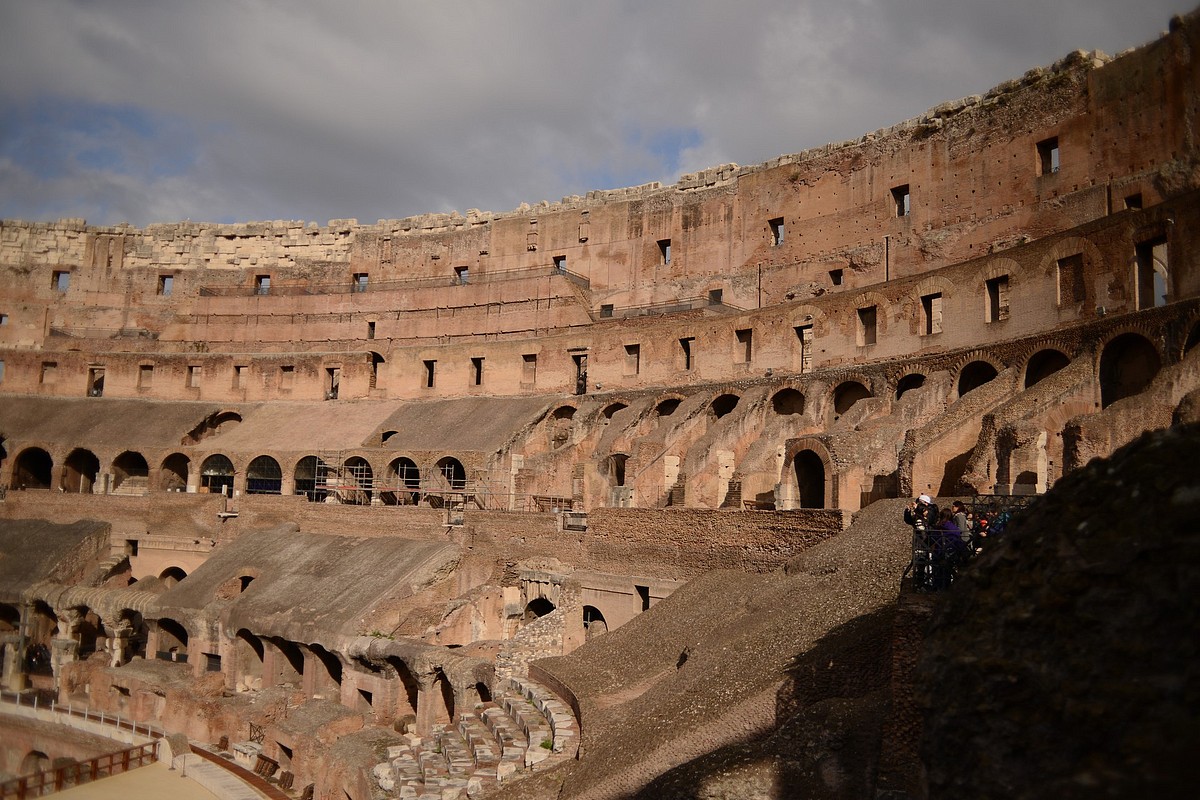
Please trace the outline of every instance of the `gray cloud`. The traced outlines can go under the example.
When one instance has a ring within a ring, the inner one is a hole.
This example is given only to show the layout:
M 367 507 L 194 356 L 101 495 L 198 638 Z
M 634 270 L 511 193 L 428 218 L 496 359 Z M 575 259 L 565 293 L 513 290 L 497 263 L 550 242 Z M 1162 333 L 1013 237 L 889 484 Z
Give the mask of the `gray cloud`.
M 93 223 L 208 220 L 382 218 L 470 207 L 499 210 L 594 189 L 655 180 L 673 182 L 679 173 L 730 161 L 751 163 L 888 126 L 946 100 L 981 91 L 1076 49 L 1120 50 L 1155 37 L 1180 8 L 1175 0 L 1011 0 L 1005 3 L 940 0 L 768 0 L 668 2 L 293 2 L 270 0 L 170 3 L 0 0 L 0 104 L 0 216 L 42 219 L 84 215 Z

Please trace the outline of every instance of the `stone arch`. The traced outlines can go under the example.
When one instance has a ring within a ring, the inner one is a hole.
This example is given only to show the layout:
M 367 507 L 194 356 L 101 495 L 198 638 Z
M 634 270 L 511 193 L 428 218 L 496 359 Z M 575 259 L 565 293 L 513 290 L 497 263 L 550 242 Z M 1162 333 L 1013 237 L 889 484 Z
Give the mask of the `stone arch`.
M 373 469 L 367 459 L 362 456 L 354 455 L 345 459 L 340 469 L 340 473 L 337 477 L 338 486 L 337 493 L 340 502 L 348 504 L 370 504 L 374 493 L 374 480 Z
M 261 639 L 243 627 L 237 631 L 234 640 L 235 673 L 237 681 L 236 687 L 238 691 L 244 691 L 261 689 L 263 681 L 263 666 L 265 655 L 265 648 Z
M 382 432 L 380 442 L 381 446 L 386 445 L 391 441 L 391 439 L 398 435 L 398 431 L 394 430 L 390 430 Z
M 905 375 L 896 382 L 895 399 L 899 400 L 906 392 L 923 387 L 927 377 L 923 373 L 917 372 L 913 372 Z
M 19 767 L 18 776 L 30 776 L 51 769 L 51 760 L 47 754 L 39 750 L 30 750 L 23 758 Z
M 434 725 L 439 724 L 448 724 L 454 719 L 455 711 L 455 699 L 452 685 L 443 670 L 439 669 L 435 672 L 431 687 L 430 707 L 431 713 L 430 723 Z
M 163 570 L 158 577 L 161 582 L 169 589 L 187 577 L 187 572 L 182 568 L 178 566 L 172 566 Z
M 222 431 L 226 431 L 242 422 L 242 417 L 239 412 L 231 410 L 224 410 L 210 414 L 200 421 L 186 436 L 185 444 L 196 444 Z
M 89 494 L 93 493 L 95 483 L 99 474 L 100 466 L 99 459 L 89 450 L 82 448 L 73 449 L 64 461 L 59 487 L 64 493 L 78 493 Z
M 1116 335 L 1106 343 L 1100 356 L 1099 371 L 1102 409 L 1117 401 L 1140 393 L 1150 384 L 1161 368 L 1161 356 L 1153 343 L 1141 334 L 1133 332 L 1127 332 Z
M 569 405 L 563 405 L 553 410 L 547 420 L 547 429 L 549 444 L 552 449 L 560 448 L 570 443 L 573 419 L 577 411 L 576 407 Z
M 437 461 L 436 466 L 441 479 L 445 486 L 454 491 L 461 491 L 466 489 L 467 480 L 464 465 L 457 458 L 450 456 L 445 456 Z
M 673 415 L 678 409 L 683 399 L 676 397 L 667 397 L 656 404 L 654 410 L 655 417 L 664 418 Z
M 185 626 L 173 619 L 164 617 L 156 620 L 157 636 L 156 657 L 161 660 L 187 662 L 189 635 Z
M 145 458 L 140 453 L 133 451 L 125 451 L 114 459 L 111 466 L 113 477 L 112 493 L 120 494 L 144 495 L 148 492 L 149 466 Z
M 608 628 L 606 620 L 601 612 L 597 607 L 590 605 L 584 605 L 582 610 L 583 624 L 586 639 L 590 639 L 607 632 Z
M 387 656 L 385 661 L 394 669 L 403 689 L 402 693 L 397 691 L 397 716 L 402 717 L 410 715 L 416 716 L 419 707 L 420 687 L 417 679 L 408 664 L 398 656 Z
M 232 461 L 225 455 L 217 453 L 209 456 L 202 462 L 200 469 L 200 488 L 202 492 L 232 495 L 235 471 Z
M 280 495 L 282 490 L 282 470 L 278 461 L 269 455 L 261 455 L 254 458 L 246 467 L 246 494 L 259 494 Z
M 19 453 L 16 457 L 10 482 L 10 489 L 50 489 L 52 484 L 53 460 L 47 451 L 39 447 L 29 447 Z
M 740 401 L 740 396 L 730 393 L 725 393 L 715 398 L 712 402 L 710 407 L 716 419 L 720 419 L 730 413 L 736 408 Z
M 892 314 L 892 302 L 881 293 L 874 291 L 867 291 L 859 294 L 850 305 L 851 315 L 848 319 L 853 334 L 854 326 L 858 325 L 857 318 L 857 310 L 871 306 L 876 306 L 876 329 L 877 341 L 881 341 L 888 331 Z M 852 335 L 849 337 L 853 343 L 855 337 Z
M 961 367 L 958 374 L 957 389 L 958 396 L 960 397 L 996 378 L 999 373 L 998 368 L 988 360 L 978 359 L 970 362 Z
M 274 667 L 273 673 L 269 678 L 270 685 L 275 686 L 286 684 L 294 684 L 298 689 L 302 684 L 305 671 L 304 657 L 299 645 L 289 640 L 272 636 L 263 637 L 264 645 L 268 643 L 274 648 L 277 657 L 273 659 Z M 264 675 L 264 684 L 268 681 Z
M 294 468 L 294 493 L 304 495 L 309 502 L 324 502 L 328 494 L 324 478 L 328 473 L 328 465 L 316 455 L 308 455 L 298 460 Z
M 859 401 L 874 396 L 870 389 L 861 382 L 854 380 L 847 380 L 838 385 L 833 391 L 831 395 L 832 406 L 835 420 L 848 411 Z
M 604 408 L 602 412 L 603 416 L 610 421 L 614 414 L 628 407 L 627 404 L 618 401 L 611 403 Z
M 306 648 L 314 655 L 317 662 L 322 666 L 323 670 L 312 676 L 312 689 L 314 694 L 324 694 L 328 691 L 333 696 L 324 698 L 337 701 L 340 697 L 340 690 L 343 680 L 343 665 L 337 653 L 328 650 L 318 643 L 309 643 Z
M 191 462 L 188 456 L 181 453 L 173 453 L 165 458 L 162 463 L 159 472 L 158 489 L 162 491 L 184 492 L 187 488 L 189 470 Z
M 1046 348 L 1034 353 L 1027 361 L 1025 367 L 1024 388 L 1029 389 L 1046 378 L 1070 364 L 1070 359 L 1065 353 L 1053 348 Z
M 792 387 L 785 387 L 776 392 L 771 398 L 772 407 L 775 414 L 782 416 L 799 415 L 804 415 L 806 398 L 803 393 Z
M 421 483 L 419 467 L 413 459 L 403 456 L 391 460 L 387 468 L 385 480 L 388 490 L 381 492 L 381 497 L 386 504 L 407 505 L 414 505 L 419 502 L 419 495 Z
M 555 604 L 545 597 L 535 597 L 529 601 L 525 608 L 524 617 L 526 621 L 545 616 L 554 611 L 556 607 Z
M 824 311 L 815 305 L 804 303 L 792 309 L 788 317 L 790 325 L 793 329 L 812 324 L 814 336 L 818 334 L 827 334 L 827 324 L 828 320 Z

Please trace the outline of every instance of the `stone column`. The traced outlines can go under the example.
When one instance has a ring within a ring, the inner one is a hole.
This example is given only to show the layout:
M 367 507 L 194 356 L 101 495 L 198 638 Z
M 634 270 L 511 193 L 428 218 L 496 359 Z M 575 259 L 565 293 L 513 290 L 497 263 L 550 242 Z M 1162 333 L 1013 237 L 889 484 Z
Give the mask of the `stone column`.
M 21 648 L 21 638 L 19 634 L 14 633 L 0 637 L 0 643 L 3 647 L 3 663 L 2 682 L 5 689 L 9 691 L 18 692 L 25 688 L 25 676 L 23 670 L 23 663 Z
M 54 688 L 56 692 L 60 689 L 61 669 L 64 665 L 75 662 L 78 656 L 79 643 L 76 639 L 56 637 L 51 641 L 51 664 L 54 681 Z

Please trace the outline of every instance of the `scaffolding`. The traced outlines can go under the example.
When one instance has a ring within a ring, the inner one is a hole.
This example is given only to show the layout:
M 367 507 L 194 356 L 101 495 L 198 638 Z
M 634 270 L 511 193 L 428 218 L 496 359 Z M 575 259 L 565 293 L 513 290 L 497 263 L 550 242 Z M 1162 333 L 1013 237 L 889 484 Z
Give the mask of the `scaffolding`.
M 315 495 L 325 502 L 353 505 L 370 505 L 377 494 L 377 488 L 370 464 L 360 456 L 345 457 L 342 451 L 318 452 L 314 480 Z

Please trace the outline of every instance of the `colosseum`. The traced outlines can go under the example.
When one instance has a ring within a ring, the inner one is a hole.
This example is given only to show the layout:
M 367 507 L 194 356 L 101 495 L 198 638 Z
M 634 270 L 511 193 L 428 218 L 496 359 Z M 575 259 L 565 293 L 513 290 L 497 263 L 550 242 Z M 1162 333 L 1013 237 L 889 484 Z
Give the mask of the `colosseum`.
M 476 210 L 392 220 L 92 227 L 81 219 L 0 222 L 0 612 L 4 689 L 154 727 L 262 779 L 264 797 L 351 798 L 809 797 L 927 796 L 911 673 L 933 597 L 915 597 L 903 577 L 911 542 L 900 511 L 911 496 L 1028 500 L 1143 435 L 1194 416 L 1200 372 L 1200 142 L 1200 16 L 1188 15 L 1157 40 L 1116 57 L 1083 52 L 883 130 L 750 166 L 725 164 L 679 178 L 495 213 Z

